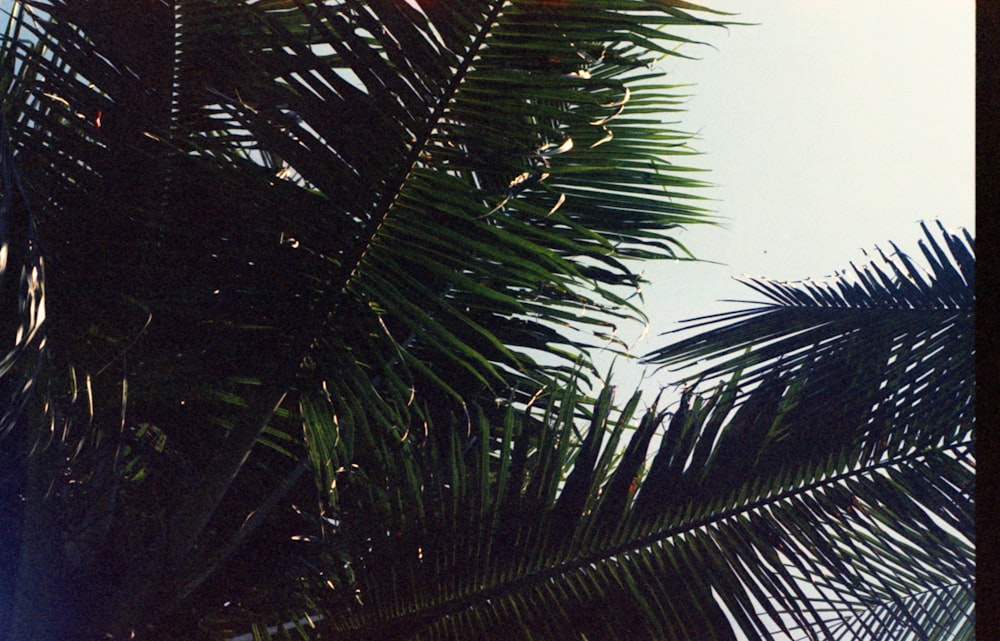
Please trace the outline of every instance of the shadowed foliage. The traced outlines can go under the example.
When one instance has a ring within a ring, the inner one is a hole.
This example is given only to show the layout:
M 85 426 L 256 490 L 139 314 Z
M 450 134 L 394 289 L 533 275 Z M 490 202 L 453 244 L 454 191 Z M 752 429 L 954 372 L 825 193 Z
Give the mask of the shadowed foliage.
M 681 99 L 652 66 L 687 39 L 670 34 L 672 27 L 708 24 L 689 3 L 624 0 L 597 3 L 498 0 L 405 2 L 23 0 L 13 3 L 0 55 L 3 102 L 3 293 L 4 492 L 10 545 L 20 551 L 19 570 L 3 580 L 12 610 L 4 625 L 14 639 L 177 634 L 253 585 L 300 572 L 287 543 L 295 510 L 337 510 L 334 479 L 348 465 L 381 474 L 382 450 L 406 436 L 424 440 L 424 425 L 439 425 L 442 444 L 481 412 L 503 417 L 494 399 L 528 400 L 515 390 L 576 384 L 570 374 L 592 345 L 605 346 L 621 318 L 643 318 L 633 299 L 638 279 L 624 260 L 688 257 L 673 235 L 682 225 L 709 220 L 689 191 L 702 184 L 674 161 L 690 154 L 685 136 L 660 121 Z M 264 576 L 240 563 L 251 550 L 269 558 Z

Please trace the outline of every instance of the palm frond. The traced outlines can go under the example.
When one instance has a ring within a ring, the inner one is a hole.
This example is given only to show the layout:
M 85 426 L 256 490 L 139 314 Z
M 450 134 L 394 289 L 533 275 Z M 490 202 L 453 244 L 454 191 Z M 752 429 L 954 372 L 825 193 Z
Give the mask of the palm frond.
M 680 365 L 689 368 L 707 360 L 713 365 L 701 368 L 701 377 L 726 376 L 740 368 L 748 378 L 776 367 L 790 371 L 812 358 L 816 350 L 839 351 L 860 337 L 867 341 L 856 348 L 886 352 L 887 362 L 903 361 L 911 348 L 929 356 L 941 351 L 942 341 L 962 341 L 968 338 L 974 311 L 974 241 L 967 231 L 949 232 L 939 225 L 940 239 L 922 222 L 925 238 L 918 244 L 930 270 L 923 269 L 892 243 L 894 254 L 888 255 L 877 249 L 875 259 L 827 279 L 787 282 L 747 277 L 743 282 L 767 300 L 765 305 L 692 320 L 678 332 L 710 327 L 698 334 L 653 351 L 644 360 L 666 367 Z
M 930 422 L 938 425 L 959 424 L 971 419 L 974 405 L 972 391 L 974 349 L 972 345 L 974 317 L 974 241 L 967 232 L 948 232 L 942 228 L 935 234 L 924 224 L 925 239 L 918 244 L 928 267 L 923 269 L 893 244 L 894 253 L 888 256 L 879 250 L 876 259 L 825 281 L 777 282 L 765 279 L 748 279 L 746 284 L 768 299 L 768 304 L 695 320 L 683 331 L 700 330 L 697 334 L 651 352 L 645 360 L 666 367 L 682 364 L 682 369 L 696 369 L 700 379 L 742 371 L 745 384 L 753 385 L 776 371 L 792 373 L 825 386 L 831 396 L 846 395 L 878 410 L 879 422 L 894 429 Z M 836 424 L 834 417 L 816 417 L 823 424 Z M 845 410 L 834 407 L 835 417 Z
M 456 437 L 444 452 L 431 442 L 399 459 L 418 463 L 367 487 L 383 499 L 358 505 L 383 505 L 381 519 L 368 510 L 363 525 L 347 512 L 317 549 L 341 550 L 337 567 L 326 566 L 322 580 L 303 578 L 312 606 L 325 617 L 317 626 L 342 638 L 432 639 L 457 638 L 759 639 L 846 638 L 971 639 L 974 522 L 971 507 L 974 468 L 971 420 L 925 428 L 925 438 L 916 442 L 907 430 L 873 433 L 870 412 L 839 419 L 857 424 L 841 430 L 838 442 L 817 446 L 823 435 L 814 418 L 845 400 L 831 399 L 821 384 L 776 374 L 745 392 L 736 378 L 702 398 L 688 393 L 671 417 L 654 406 L 645 411 L 623 450 L 616 444 L 627 435 L 640 398 L 635 395 L 617 412 L 609 389 L 589 403 L 543 396 L 526 415 L 511 412 L 502 427 L 481 422 L 476 436 L 465 443 Z M 651 459 L 645 454 L 653 433 L 664 427 L 657 452 Z M 342 481 L 349 485 L 354 472 L 344 471 Z

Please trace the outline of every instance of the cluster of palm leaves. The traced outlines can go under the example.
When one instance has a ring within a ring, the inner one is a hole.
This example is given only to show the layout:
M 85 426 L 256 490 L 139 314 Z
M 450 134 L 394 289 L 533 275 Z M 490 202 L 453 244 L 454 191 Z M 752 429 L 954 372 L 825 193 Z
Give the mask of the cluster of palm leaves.
M 766 305 L 702 320 L 702 332 L 652 353 L 652 362 L 688 364 L 705 357 L 698 378 L 722 374 L 726 379 L 700 393 L 688 387 L 675 407 L 640 410 L 638 392 L 616 410 L 610 385 L 591 402 L 547 392 L 497 426 L 482 418 L 466 440 L 454 432 L 448 446 L 385 454 L 398 467 L 363 505 L 369 521 L 344 513 L 320 547 L 340 551 L 313 580 L 302 584 L 308 609 L 286 614 L 302 629 L 312 626 L 335 639 L 483 639 L 970 639 L 973 634 L 973 552 L 972 239 L 966 234 L 928 233 L 921 246 L 932 267 L 928 275 L 901 251 L 824 282 L 779 283 L 756 278 L 749 283 L 769 299 Z M 370 511 L 381 504 L 381 519 Z
M 48 529 L 22 548 L 13 626 L 16 635 L 57 636 L 73 625 L 124 637 L 142 618 L 171 618 L 216 569 L 254 537 L 243 526 L 265 521 L 264 505 L 335 507 L 337 473 L 347 465 L 378 469 L 382 445 L 494 406 L 494 400 L 565 382 L 590 343 L 604 344 L 619 318 L 642 316 L 629 301 L 638 279 L 622 260 L 677 255 L 672 229 L 705 218 L 687 190 L 699 184 L 667 159 L 690 154 L 685 137 L 659 122 L 679 100 L 649 67 L 680 41 L 659 28 L 703 22 L 672 3 L 432 2 L 225 2 L 205 0 L 140 3 L 28 0 L 14 3 L 0 57 L 3 74 L 3 118 L 9 138 L 4 157 L 5 310 L 21 310 L 3 330 L 13 355 L 4 362 L 5 392 L 12 401 L 3 426 L 13 462 L 14 521 Z M 47 575 L 61 582 L 109 584 L 105 601 L 58 609 L 44 588 Z M 221 588 L 200 602 L 222 603 L 229 588 Z M 310 467 L 318 483 L 296 483 Z M 150 603 L 163 604 L 163 614 L 148 614 Z
M 963 638 L 971 622 L 971 240 L 927 235 L 930 278 L 899 254 L 850 285 L 753 284 L 775 302 L 653 356 L 662 364 L 720 357 L 708 374 L 728 377 L 717 389 L 685 394 L 676 409 L 640 411 L 638 395 L 616 408 L 609 387 L 588 400 L 589 349 L 614 342 L 615 323 L 642 317 L 631 260 L 687 257 L 673 233 L 686 224 L 711 221 L 690 190 L 703 185 L 674 161 L 691 154 L 686 137 L 660 121 L 681 99 L 653 65 L 687 40 L 674 31 L 709 24 L 707 10 L 678 0 L 215 1 L 22 0 L 14 3 L 0 54 L 3 127 L 0 226 L 3 320 L 0 537 L 17 555 L 2 578 L 1 633 L 13 639 L 225 637 L 250 629 L 329 638 L 723 638 L 810 635 L 834 638 Z

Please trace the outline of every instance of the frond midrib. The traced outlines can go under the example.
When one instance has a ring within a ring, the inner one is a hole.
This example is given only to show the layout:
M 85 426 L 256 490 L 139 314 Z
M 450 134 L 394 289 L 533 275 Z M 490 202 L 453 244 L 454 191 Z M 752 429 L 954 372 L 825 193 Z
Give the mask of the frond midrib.
M 482 26 L 439 99 L 433 112 L 425 121 L 416 141 L 411 147 L 392 182 L 395 187 L 384 190 L 378 203 L 354 246 L 352 251 L 343 257 L 333 281 L 340 288 L 331 292 L 338 298 L 346 293 L 365 256 L 382 226 L 391 213 L 394 203 L 417 164 L 420 156 L 429 145 L 435 130 L 443 119 L 471 68 L 474 60 L 485 45 L 486 41 L 508 0 L 494 0 L 494 4 Z M 335 316 L 336 306 L 335 301 L 327 317 L 328 321 Z

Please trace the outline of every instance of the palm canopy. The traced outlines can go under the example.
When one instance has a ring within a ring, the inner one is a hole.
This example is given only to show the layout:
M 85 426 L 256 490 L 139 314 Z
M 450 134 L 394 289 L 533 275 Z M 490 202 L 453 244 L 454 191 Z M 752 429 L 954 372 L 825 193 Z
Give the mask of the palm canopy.
M 1 364 L 13 411 L 3 414 L 8 449 L 57 433 L 47 461 L 18 459 L 22 472 L 73 480 L 76 523 L 96 524 L 78 562 L 96 565 L 102 532 L 118 529 L 126 539 L 137 520 L 150 528 L 131 545 L 103 543 L 131 573 L 109 602 L 122 622 L 135 614 L 151 575 L 200 573 L 190 551 L 208 529 L 230 484 L 258 466 L 287 470 L 289 461 L 247 459 L 256 443 L 311 460 L 324 501 L 335 504 L 334 480 L 340 467 L 377 455 L 383 439 L 393 441 L 436 416 L 541 384 L 572 380 L 566 367 L 611 332 L 620 317 L 642 317 L 630 300 L 637 279 L 624 260 L 687 256 L 672 234 L 683 224 L 708 221 L 689 190 L 702 184 L 670 160 L 690 155 L 686 135 L 662 127 L 662 113 L 677 109 L 678 89 L 664 85 L 650 65 L 686 40 L 664 29 L 708 23 L 686 2 L 627 0 L 594 3 L 527 1 L 220 2 L 208 0 L 139 3 L 23 0 L 14 3 L 1 53 L 4 128 L 2 240 L 10 255 L 4 265 L 3 300 L 17 322 L 0 327 L 14 348 Z M 153 491 L 130 466 L 144 451 L 152 461 L 164 447 L 174 458 L 158 482 L 164 501 L 140 497 Z M 148 539 L 157 541 L 159 564 L 143 557 Z M 239 522 L 249 509 L 239 503 L 222 523 Z M 42 545 L 32 558 L 39 562 L 54 555 Z M 33 388 L 39 405 L 27 407 Z
M 688 345 L 712 344 L 711 354 L 743 353 L 713 370 L 737 372 L 705 394 L 688 389 L 672 413 L 652 405 L 638 420 L 638 393 L 616 411 L 611 387 L 589 402 L 544 392 L 522 414 L 511 411 L 501 426 L 482 419 L 476 437 L 463 442 L 454 431 L 448 448 L 428 443 L 411 452 L 386 452 L 383 459 L 406 470 L 354 485 L 346 472 L 345 504 L 366 512 L 365 520 L 345 516 L 311 545 L 328 555 L 321 576 L 300 583 L 312 617 L 289 611 L 304 631 L 312 624 L 338 638 L 439 639 L 457 638 L 634 639 L 971 639 L 973 615 L 974 451 L 971 336 L 955 330 L 971 301 L 972 242 L 967 236 L 942 232 L 943 241 L 928 233 L 925 245 L 933 276 L 908 279 L 915 262 L 896 254 L 897 267 L 867 293 L 844 294 L 851 306 L 913 307 L 880 295 L 915 285 L 952 312 L 946 321 L 932 308 L 898 323 L 891 336 L 903 343 L 912 335 L 942 339 L 927 352 L 912 340 L 888 362 L 872 346 L 891 323 L 865 322 L 850 332 L 828 330 L 816 349 L 792 362 L 772 357 L 766 367 L 731 336 L 776 338 L 771 308 L 738 318 L 739 332 L 690 338 Z M 786 302 L 816 304 L 792 284 L 775 287 Z M 787 353 L 796 356 L 801 344 L 789 338 Z M 906 387 L 911 379 L 926 383 L 910 394 Z
M 283 391 L 307 354 L 313 378 L 326 382 L 331 396 L 364 402 L 332 409 L 359 422 L 403 409 L 415 377 L 454 393 L 552 377 L 559 369 L 535 365 L 532 352 L 580 356 L 587 342 L 563 329 L 570 323 L 611 334 L 616 317 L 642 315 L 623 298 L 637 279 L 621 259 L 677 256 L 678 244 L 667 234 L 682 224 L 706 220 L 685 189 L 699 184 L 665 158 L 686 153 L 685 136 L 662 128 L 651 112 L 675 109 L 676 99 L 647 69 L 672 38 L 655 27 L 701 22 L 670 3 L 618 2 L 584 7 L 575 3 L 508 2 L 237 3 L 189 2 L 123 9 L 117 4 L 31 1 L 16 3 L 4 51 L 6 109 L 15 160 L 49 260 L 50 328 L 66 361 L 91 375 L 125 368 L 136 413 L 170 388 L 164 379 L 184 374 L 193 395 L 184 414 L 224 412 L 196 392 L 200 385 L 242 395 L 231 379 L 254 380 Z

